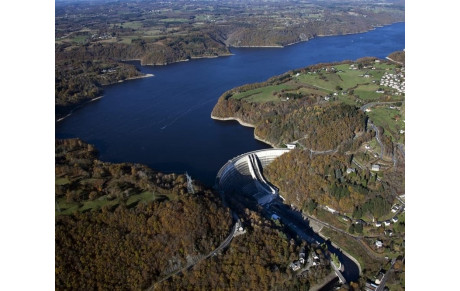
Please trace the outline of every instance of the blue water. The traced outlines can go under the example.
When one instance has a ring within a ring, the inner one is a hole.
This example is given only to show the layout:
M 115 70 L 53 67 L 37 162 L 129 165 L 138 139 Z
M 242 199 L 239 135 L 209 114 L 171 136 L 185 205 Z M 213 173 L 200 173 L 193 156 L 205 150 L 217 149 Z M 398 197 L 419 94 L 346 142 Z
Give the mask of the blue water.
M 304 67 L 316 63 L 358 59 L 367 56 L 385 58 L 388 54 L 405 48 L 405 23 L 398 23 L 368 32 L 354 35 L 323 37 L 283 48 L 247 48 L 231 49 L 233 56 L 210 59 L 202 59 L 162 66 L 141 66 L 142 72 L 154 74 L 154 77 L 134 80 L 106 87 L 103 98 L 90 103 L 75 111 L 71 116 L 56 124 L 56 138 L 78 137 L 93 144 L 100 150 L 100 160 L 115 162 L 133 162 L 145 164 L 156 170 L 164 172 L 188 172 L 192 177 L 212 186 L 218 170 L 228 160 L 242 153 L 270 147 L 253 139 L 253 129 L 240 126 L 237 122 L 226 122 L 211 120 L 210 115 L 213 107 L 222 93 L 234 87 L 248 83 L 264 81 L 272 76 L 281 74 L 292 69 Z

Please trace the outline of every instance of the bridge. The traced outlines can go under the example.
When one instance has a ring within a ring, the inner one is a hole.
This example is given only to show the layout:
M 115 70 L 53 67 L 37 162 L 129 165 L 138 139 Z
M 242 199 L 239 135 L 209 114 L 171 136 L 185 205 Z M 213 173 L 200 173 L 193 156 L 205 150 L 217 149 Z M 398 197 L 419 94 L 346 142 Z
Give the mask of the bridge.
M 278 196 L 278 189 L 266 180 L 263 175 L 263 169 L 275 159 L 285 153 L 291 151 L 288 149 L 266 149 L 264 150 L 253 151 L 238 156 L 228 161 L 218 172 L 216 180 L 216 186 L 225 193 L 230 193 L 236 191 L 252 197 L 259 205 L 264 205 L 270 202 Z

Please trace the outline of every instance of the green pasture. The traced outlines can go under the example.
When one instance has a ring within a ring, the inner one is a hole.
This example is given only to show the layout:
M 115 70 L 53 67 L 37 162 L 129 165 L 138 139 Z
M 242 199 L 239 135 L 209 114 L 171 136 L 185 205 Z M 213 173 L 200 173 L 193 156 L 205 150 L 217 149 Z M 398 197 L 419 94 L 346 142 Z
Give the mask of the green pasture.
M 105 195 L 98 198 L 94 200 L 89 200 L 81 202 L 68 202 L 66 198 L 62 197 L 56 200 L 55 211 L 55 215 L 66 215 L 74 213 L 76 211 L 82 212 L 89 211 L 95 211 L 100 209 L 105 206 L 113 207 L 119 204 L 124 200 L 127 207 L 134 206 L 140 202 L 149 202 L 157 200 L 170 199 L 175 199 L 178 197 L 160 194 L 149 191 L 146 191 L 141 193 L 129 196 L 126 200 L 120 198 L 110 199 Z
M 143 27 L 143 25 L 142 21 L 133 21 L 129 22 L 125 22 L 120 25 L 124 28 L 128 28 L 136 30 Z
M 275 102 L 281 101 L 278 97 L 273 95 L 273 92 L 279 92 L 283 89 L 290 89 L 293 87 L 286 83 L 284 84 L 276 85 L 259 88 L 239 93 L 240 94 L 235 94 L 230 98 L 240 99 L 244 99 L 245 101 L 257 103 L 274 101 Z
M 398 142 L 401 138 L 400 129 L 405 130 L 405 124 L 403 121 L 405 117 L 404 111 L 404 107 L 401 108 L 401 110 L 394 109 L 390 109 L 389 106 L 382 106 L 380 107 L 376 107 L 372 108 L 372 111 L 367 113 L 369 117 L 375 125 L 383 127 L 385 131 L 384 134 L 385 134 L 392 138 L 393 142 Z M 399 119 L 397 120 L 394 118 L 399 115 Z

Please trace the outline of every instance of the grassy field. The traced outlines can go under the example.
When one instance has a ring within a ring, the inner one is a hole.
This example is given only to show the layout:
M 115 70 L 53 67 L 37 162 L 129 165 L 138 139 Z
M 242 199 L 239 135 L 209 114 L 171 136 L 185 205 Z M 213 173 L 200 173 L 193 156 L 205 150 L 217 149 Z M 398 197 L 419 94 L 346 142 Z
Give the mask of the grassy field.
M 248 102 L 260 103 L 265 102 L 275 102 L 280 101 L 280 98 L 274 95 L 284 89 L 285 93 L 300 93 L 304 96 L 314 95 L 323 96 L 332 96 L 336 99 L 347 104 L 358 106 L 358 101 L 361 102 L 359 105 L 375 101 L 387 101 L 404 100 L 404 97 L 400 96 L 377 93 L 376 91 L 380 88 L 380 80 L 385 73 L 395 71 L 395 65 L 379 63 L 375 63 L 376 66 L 359 69 L 353 69 L 350 64 L 345 64 L 334 66 L 335 71 L 327 71 L 324 69 L 292 76 L 291 80 L 279 85 L 268 85 L 264 87 L 241 92 L 234 94 L 231 98 L 244 100 Z M 353 65 L 357 68 L 357 63 Z
M 245 101 L 257 103 L 264 102 L 271 102 L 269 101 L 279 102 L 280 100 L 278 97 L 273 95 L 273 92 L 279 92 L 283 89 L 293 89 L 291 88 L 293 87 L 288 84 L 283 84 L 279 85 L 269 86 L 265 87 L 251 90 L 243 92 L 242 93 L 233 95 L 232 98 L 239 99 L 244 99 Z
M 338 216 L 331 213 L 325 210 L 318 208 L 316 212 L 316 218 L 322 221 L 338 228 L 342 230 L 347 231 L 350 224 L 346 222 Z
M 135 29 L 135 30 L 139 29 L 143 27 L 143 25 L 142 21 L 132 21 L 130 22 L 125 22 L 120 25 L 124 28 L 126 28 Z
M 375 125 L 383 127 L 385 130 L 384 134 L 392 138 L 393 142 L 404 142 L 404 134 L 400 134 L 400 130 L 405 130 L 405 125 L 404 121 L 405 117 L 404 106 L 399 109 L 391 109 L 387 106 L 374 107 L 371 112 L 367 113 L 370 118 L 374 123 Z
M 119 198 L 109 199 L 106 195 L 94 200 L 89 200 L 81 202 L 68 202 L 65 197 L 60 198 L 56 200 L 55 211 L 55 215 L 66 215 L 74 213 L 76 211 L 84 212 L 85 211 L 95 211 L 100 209 L 104 206 L 114 207 L 124 201 L 127 207 L 131 207 L 136 205 L 141 202 L 151 202 L 151 201 L 167 199 L 173 200 L 178 197 L 169 196 L 151 192 L 147 191 L 141 193 L 132 195 L 127 198 L 123 200 Z

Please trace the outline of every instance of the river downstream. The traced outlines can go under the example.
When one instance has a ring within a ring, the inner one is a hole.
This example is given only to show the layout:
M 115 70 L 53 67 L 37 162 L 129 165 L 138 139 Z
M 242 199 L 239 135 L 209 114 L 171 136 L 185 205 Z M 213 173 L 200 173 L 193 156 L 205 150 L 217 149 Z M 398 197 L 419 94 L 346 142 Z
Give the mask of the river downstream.
M 385 58 L 388 54 L 405 48 L 405 23 L 398 23 L 359 34 L 340 36 L 322 37 L 283 48 L 231 48 L 232 56 L 208 59 L 200 59 L 163 66 L 139 66 L 141 71 L 154 77 L 133 80 L 105 87 L 104 97 L 75 110 L 72 115 L 57 123 L 55 129 L 57 138 L 66 138 L 77 137 L 96 146 L 100 152 L 100 160 L 112 162 L 133 162 L 145 164 L 158 171 L 182 173 L 186 171 L 194 178 L 212 186 L 219 168 L 230 159 L 242 153 L 271 147 L 254 139 L 253 129 L 241 126 L 235 121 L 217 121 L 210 118 L 211 111 L 221 94 L 234 87 L 248 83 L 264 81 L 270 77 L 294 69 L 318 63 L 357 59 L 366 56 Z

